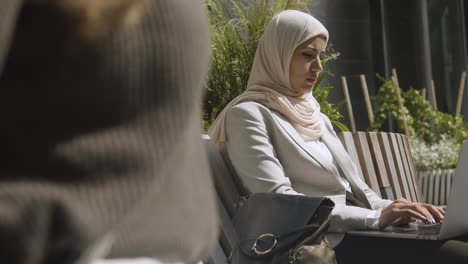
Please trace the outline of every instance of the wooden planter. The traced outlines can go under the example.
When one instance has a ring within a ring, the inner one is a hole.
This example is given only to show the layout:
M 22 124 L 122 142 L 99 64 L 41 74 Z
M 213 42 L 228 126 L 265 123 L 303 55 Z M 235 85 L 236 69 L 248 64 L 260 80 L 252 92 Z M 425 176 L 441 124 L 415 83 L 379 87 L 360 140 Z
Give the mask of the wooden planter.
M 431 170 L 417 171 L 418 179 L 425 202 L 435 205 L 446 205 L 449 195 L 455 170 L 453 169 L 440 169 L 436 170 Z

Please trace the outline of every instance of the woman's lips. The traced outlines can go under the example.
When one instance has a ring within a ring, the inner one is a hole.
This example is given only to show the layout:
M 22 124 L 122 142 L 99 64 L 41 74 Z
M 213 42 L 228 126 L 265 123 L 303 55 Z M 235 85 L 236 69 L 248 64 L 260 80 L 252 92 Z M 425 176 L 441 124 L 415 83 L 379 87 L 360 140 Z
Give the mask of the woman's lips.
M 307 77 L 306 80 L 310 82 L 315 82 L 316 80 L 316 78 L 311 77 Z

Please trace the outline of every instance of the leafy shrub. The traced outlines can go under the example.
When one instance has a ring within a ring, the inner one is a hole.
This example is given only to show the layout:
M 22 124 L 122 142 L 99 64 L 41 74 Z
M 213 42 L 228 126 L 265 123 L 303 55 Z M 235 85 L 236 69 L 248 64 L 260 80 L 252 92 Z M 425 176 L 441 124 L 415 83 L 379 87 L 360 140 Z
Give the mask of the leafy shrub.
M 408 115 L 411 116 L 412 121 L 411 127 L 414 132 L 415 133 L 411 136 L 423 139 L 425 142 L 432 143 L 435 141 L 436 137 L 432 131 L 431 123 L 434 117 L 434 112 L 430 104 L 427 100 L 423 98 L 419 91 L 411 87 L 409 90 L 403 93 L 405 107 L 408 109 Z
M 390 80 L 385 80 L 382 76 L 377 76 L 382 83 L 377 93 L 374 98 L 374 122 L 371 128 L 372 131 L 376 131 L 380 130 L 383 125 L 388 119 L 389 116 L 393 117 L 396 121 L 398 131 L 404 133 L 404 128 L 403 117 L 400 110 L 398 102 L 397 94 L 393 82 Z M 413 126 L 414 121 L 408 110 L 405 106 L 405 99 L 406 98 L 402 97 L 404 108 L 403 106 L 403 110 L 406 116 L 410 135 L 414 135 L 415 133 Z
M 460 148 L 464 140 L 468 139 L 468 124 L 462 118 L 446 113 L 437 110 L 433 110 L 429 102 L 416 90 L 412 88 L 405 92 L 401 92 L 404 105 L 403 109 L 407 117 L 409 129 L 411 150 L 416 167 L 421 170 L 454 168 L 456 165 Z M 390 115 L 397 120 L 397 132 L 404 133 L 404 128 L 402 115 L 398 105 L 396 91 L 392 81 L 379 77 L 383 83 L 375 97 L 375 121 L 371 129 L 375 131 L 380 130 Z
M 457 143 L 461 145 L 464 140 L 468 139 L 468 126 L 467 122 L 463 120 L 462 116 L 457 117 L 451 114 L 445 113 L 439 111 L 435 111 L 434 116 L 434 123 L 437 139 L 440 139 L 442 135 L 447 135 L 453 138 Z

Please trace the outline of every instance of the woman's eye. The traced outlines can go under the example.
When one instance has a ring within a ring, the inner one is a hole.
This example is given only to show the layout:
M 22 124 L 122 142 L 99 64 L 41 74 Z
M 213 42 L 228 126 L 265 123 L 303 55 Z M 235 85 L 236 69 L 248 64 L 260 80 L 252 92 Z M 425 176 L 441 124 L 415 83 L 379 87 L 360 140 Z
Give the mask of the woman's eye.
M 306 58 L 310 59 L 311 58 L 315 56 L 313 54 L 303 53 L 303 56 Z

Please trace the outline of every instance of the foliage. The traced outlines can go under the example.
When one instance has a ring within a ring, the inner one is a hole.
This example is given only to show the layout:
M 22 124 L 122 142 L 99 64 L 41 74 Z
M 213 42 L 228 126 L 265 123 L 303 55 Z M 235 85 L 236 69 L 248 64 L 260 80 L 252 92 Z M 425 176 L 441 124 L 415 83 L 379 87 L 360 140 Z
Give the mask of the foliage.
M 460 127 L 463 123 L 462 119 L 458 117 L 432 109 L 430 103 L 417 90 L 410 88 L 404 95 L 407 108 L 414 121 L 413 126 L 415 132 L 410 141 L 410 145 L 416 168 L 420 170 L 445 169 L 455 168 L 457 161 L 459 152 L 463 138 L 467 138 L 467 130 Z
M 287 9 L 293 9 L 308 12 L 308 7 L 312 0 L 250 0 L 246 1 L 230 0 L 205 0 L 211 30 L 212 60 L 207 82 L 207 91 L 204 102 L 203 127 L 206 131 L 216 117 L 229 102 L 244 91 L 246 87 L 258 43 L 266 25 L 275 14 Z M 323 87 L 314 89 L 314 94 L 321 105 L 323 113 L 330 117 L 331 121 L 341 129 L 348 129 L 337 120 L 342 117 L 338 111 L 342 103 L 335 106 L 326 101 L 331 88 L 328 84 Z M 336 59 L 339 53 L 334 53 L 326 59 Z M 318 79 L 316 86 L 324 79 L 325 73 Z
M 434 117 L 434 112 L 429 102 L 425 99 L 424 99 L 419 91 L 411 87 L 408 91 L 402 93 L 404 98 L 405 106 L 408 110 L 408 114 L 412 117 L 413 122 L 411 125 L 414 132 L 413 137 L 421 138 L 426 142 L 430 143 L 434 143 L 436 138 L 434 134 L 431 129 L 431 123 Z
M 333 105 L 326 100 L 329 96 L 330 92 L 333 87 L 328 83 L 324 86 L 320 86 L 323 79 L 327 76 L 331 74 L 329 71 L 322 72 L 314 86 L 313 90 L 313 94 L 321 106 L 321 112 L 328 116 L 332 123 L 334 125 L 342 131 L 349 131 L 348 127 L 342 123 L 338 121 L 344 117 L 339 111 L 346 102 L 345 100 L 340 101 L 337 105 Z
M 467 122 L 463 120 L 461 116 L 456 117 L 456 116 L 438 111 L 435 111 L 434 118 L 434 125 L 437 138 L 441 138 L 443 134 L 449 135 L 454 138 L 454 139 L 458 144 L 462 144 L 464 140 L 468 140 L 468 126 Z
M 422 170 L 445 169 L 450 169 L 455 167 L 457 163 L 458 156 L 461 145 L 457 140 L 450 135 L 442 134 L 439 141 L 430 144 L 418 137 L 412 138 L 410 142 L 411 152 L 417 169 Z
M 374 98 L 374 103 L 375 107 L 374 114 L 374 122 L 372 126 L 371 125 L 371 130 L 375 131 L 380 130 L 384 123 L 388 120 L 388 116 L 392 117 L 396 120 L 397 124 L 397 128 L 399 132 L 404 132 L 403 116 L 400 110 L 396 90 L 394 85 L 391 80 L 386 80 L 382 77 L 378 75 L 377 77 L 381 80 L 382 84 Z M 414 135 L 415 133 L 413 126 L 414 121 L 408 110 L 405 106 L 405 99 L 402 95 L 403 106 L 403 110 L 406 116 L 410 135 Z
M 468 123 L 464 121 L 461 116 L 457 117 L 451 114 L 441 112 L 437 110 L 433 110 L 429 102 L 417 90 L 410 88 L 407 92 L 401 91 L 404 106 L 404 110 L 408 120 L 408 124 L 410 132 L 411 150 L 417 169 L 445 169 L 455 167 L 461 145 L 464 140 L 468 139 Z M 382 84 L 375 98 L 375 123 L 371 130 L 380 130 L 389 115 L 396 119 L 398 124 L 397 128 L 397 132 L 404 133 L 404 127 L 402 123 L 402 115 L 399 109 L 395 88 L 391 80 L 385 80 L 379 76 Z

